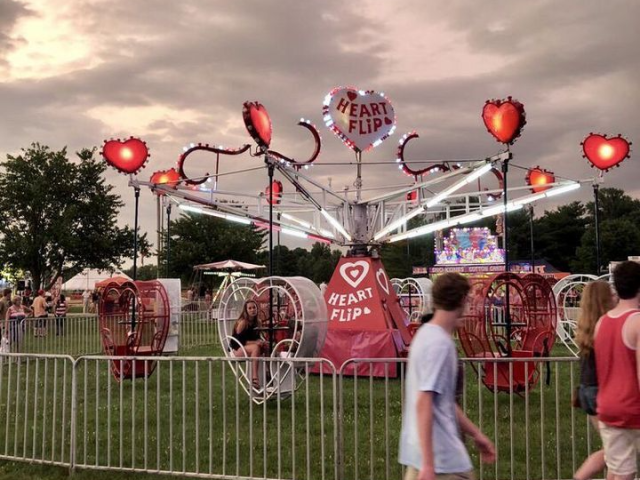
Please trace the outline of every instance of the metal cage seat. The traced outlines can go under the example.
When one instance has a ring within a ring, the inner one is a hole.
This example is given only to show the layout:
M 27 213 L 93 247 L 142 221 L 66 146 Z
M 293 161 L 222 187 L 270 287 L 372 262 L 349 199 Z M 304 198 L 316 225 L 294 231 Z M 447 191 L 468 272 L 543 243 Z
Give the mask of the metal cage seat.
M 467 306 L 462 326 L 457 330 L 461 346 L 468 358 L 535 358 L 549 356 L 554 341 L 557 311 L 554 297 L 551 287 L 543 277 L 532 273 L 523 277 L 512 273 L 502 273 L 472 285 L 472 294 Z M 480 368 L 473 366 L 489 390 L 519 393 L 534 386 L 540 379 L 539 361 L 494 362 L 487 359 Z M 508 288 L 509 305 L 505 305 Z M 509 315 L 507 319 L 507 307 Z
M 123 283 L 111 282 L 104 288 L 99 307 L 99 317 L 101 338 L 105 354 L 113 357 L 111 364 L 112 373 L 117 380 L 149 377 L 154 372 L 156 361 L 136 361 L 135 357 L 150 357 L 162 355 L 170 324 L 170 307 L 168 297 L 163 285 L 156 281 L 136 281 Z

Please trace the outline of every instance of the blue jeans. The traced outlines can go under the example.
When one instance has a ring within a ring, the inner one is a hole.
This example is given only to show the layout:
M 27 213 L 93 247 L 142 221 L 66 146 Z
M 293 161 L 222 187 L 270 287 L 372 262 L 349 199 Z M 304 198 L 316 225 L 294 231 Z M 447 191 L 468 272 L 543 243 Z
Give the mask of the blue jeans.
M 578 392 L 578 397 L 581 408 L 589 415 L 597 415 L 597 408 L 596 399 L 598 391 L 598 386 L 590 386 L 580 385 Z

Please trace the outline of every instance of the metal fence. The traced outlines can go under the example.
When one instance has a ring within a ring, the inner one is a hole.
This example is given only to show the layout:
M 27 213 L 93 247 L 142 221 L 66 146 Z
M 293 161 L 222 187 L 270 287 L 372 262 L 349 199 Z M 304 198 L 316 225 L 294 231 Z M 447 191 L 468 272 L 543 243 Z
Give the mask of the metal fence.
M 117 358 L 98 356 L 71 357 L 10 354 L 0 358 L 0 429 L 5 428 L 4 445 L 0 439 L 0 458 L 60 465 L 73 468 L 175 474 L 212 478 L 335 479 L 402 479 L 403 469 L 397 462 L 406 362 L 400 359 L 352 359 L 337 369 L 329 361 L 316 359 L 259 359 L 253 360 L 203 357 Z M 464 359 L 465 385 L 460 403 L 467 414 L 495 443 L 498 456 L 496 465 L 481 465 L 471 446 L 472 456 L 479 479 L 529 479 L 570 478 L 580 463 L 600 442 L 583 413 L 571 408 L 571 392 L 578 379 L 577 362 L 572 358 L 543 359 Z M 262 393 L 249 388 L 234 375 L 243 367 L 249 379 L 256 365 L 263 382 L 268 374 L 285 366 L 295 373 L 289 389 L 275 390 L 267 402 Z M 113 377 L 113 362 L 134 361 L 154 374 L 134 381 Z M 506 392 L 490 391 L 482 382 L 501 373 L 508 378 Z M 531 370 L 538 373 L 535 384 L 521 386 L 517 378 L 523 371 L 527 379 Z M 356 368 L 360 376 L 348 375 Z
M 54 354 L 77 356 L 102 353 L 103 349 L 99 332 L 99 321 L 96 315 L 81 316 L 74 315 L 64 317 L 28 318 L 23 321 L 19 328 L 19 341 L 12 344 L 12 352 L 17 353 Z M 179 335 L 180 348 L 189 349 L 201 346 L 213 345 L 218 343 L 217 328 L 217 321 L 213 319 L 209 310 L 196 310 L 180 312 Z

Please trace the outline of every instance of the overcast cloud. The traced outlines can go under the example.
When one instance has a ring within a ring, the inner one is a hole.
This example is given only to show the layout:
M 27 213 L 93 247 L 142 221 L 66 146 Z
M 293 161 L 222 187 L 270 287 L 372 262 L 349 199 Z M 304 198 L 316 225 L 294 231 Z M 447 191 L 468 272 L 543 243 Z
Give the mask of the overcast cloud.
M 295 124 L 302 115 L 321 125 L 321 104 L 326 93 L 337 84 L 384 91 L 393 102 L 398 120 L 398 134 L 415 129 L 422 135 L 407 151 L 413 159 L 451 159 L 489 156 L 500 149 L 483 127 L 479 114 L 485 99 L 512 95 L 525 104 L 528 124 L 513 149 L 517 165 L 540 165 L 568 177 L 580 179 L 595 175 L 581 156 L 579 143 L 591 131 L 623 135 L 640 142 L 639 32 L 640 3 L 632 0 L 613 2 L 590 0 L 519 2 L 496 1 L 400 2 L 283 1 L 1 0 L 0 7 L 0 154 L 4 158 L 35 141 L 72 151 L 100 144 L 106 138 L 135 135 L 145 139 L 153 152 L 150 164 L 139 176 L 146 181 L 153 171 L 173 167 L 184 145 L 191 142 L 237 145 L 250 141 L 240 117 L 244 100 L 259 100 L 268 107 L 274 126 L 273 149 L 302 157 L 310 148 L 306 134 Z M 322 162 L 350 160 L 354 157 L 330 132 L 323 130 L 324 149 L 313 175 L 325 182 L 332 177 L 334 188 L 352 184 L 354 172 L 349 168 L 321 167 Z M 639 197 L 640 166 L 633 154 L 631 160 L 606 176 L 606 186 L 617 186 Z M 364 169 L 365 186 L 406 183 L 408 179 L 392 166 L 376 165 Z M 221 187 L 257 193 L 265 188 L 267 178 L 261 174 L 225 180 Z M 128 205 L 122 216 L 123 223 L 133 224 L 132 194 L 125 177 L 110 170 L 108 176 Z M 141 227 L 150 232 L 155 231 L 155 203 L 150 192 L 142 192 Z M 365 162 L 394 159 L 397 134 L 365 157 Z M 223 169 L 256 166 L 260 160 L 246 156 Z M 209 161 L 201 156 L 202 166 L 189 167 L 192 175 L 212 170 Z M 588 198 L 591 191 L 585 189 L 560 201 Z M 514 170 L 514 182 L 523 182 L 524 174 Z

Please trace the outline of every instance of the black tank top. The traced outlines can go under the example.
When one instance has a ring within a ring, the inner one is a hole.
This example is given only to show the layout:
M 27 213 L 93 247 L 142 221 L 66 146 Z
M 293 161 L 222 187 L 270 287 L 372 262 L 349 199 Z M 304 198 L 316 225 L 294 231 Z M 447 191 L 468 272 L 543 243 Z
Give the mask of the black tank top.
M 256 329 L 257 325 L 255 324 L 249 323 L 247 327 L 242 331 L 238 333 L 234 331 L 233 336 L 241 345 L 245 346 L 247 342 L 252 341 L 256 341 L 260 340 L 260 334 Z

